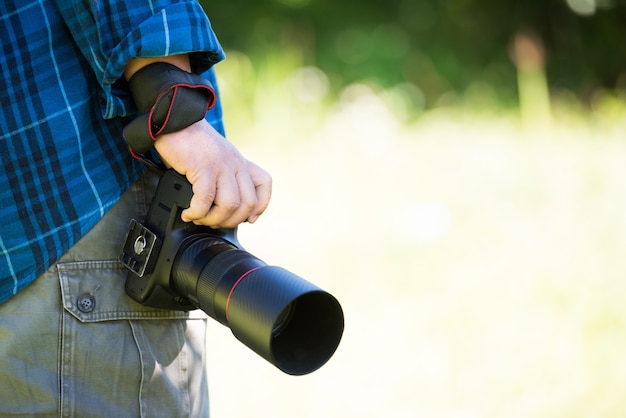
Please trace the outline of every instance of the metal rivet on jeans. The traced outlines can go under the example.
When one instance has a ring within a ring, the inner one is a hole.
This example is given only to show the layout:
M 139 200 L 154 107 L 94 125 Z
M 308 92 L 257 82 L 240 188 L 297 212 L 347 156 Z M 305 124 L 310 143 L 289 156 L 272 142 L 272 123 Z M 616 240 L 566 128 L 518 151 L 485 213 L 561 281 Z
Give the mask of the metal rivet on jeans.
M 83 294 L 78 297 L 77 302 L 77 306 L 80 311 L 84 313 L 89 313 L 93 311 L 95 307 L 95 302 L 96 304 L 95 297 L 91 294 Z

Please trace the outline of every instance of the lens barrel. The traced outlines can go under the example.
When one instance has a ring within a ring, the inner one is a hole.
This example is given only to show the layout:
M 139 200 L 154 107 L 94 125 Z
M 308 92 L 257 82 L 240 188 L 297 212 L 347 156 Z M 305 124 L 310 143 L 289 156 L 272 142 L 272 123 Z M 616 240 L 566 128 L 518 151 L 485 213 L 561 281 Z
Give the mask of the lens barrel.
M 172 284 L 178 292 L 212 317 L 227 326 L 238 339 L 259 355 L 284 372 L 293 375 L 303 375 L 315 371 L 327 362 L 336 350 L 343 334 L 344 318 L 341 306 L 333 296 L 311 283 L 281 267 L 270 266 L 249 253 L 217 237 L 206 234 L 196 234 L 181 244 L 172 268 Z

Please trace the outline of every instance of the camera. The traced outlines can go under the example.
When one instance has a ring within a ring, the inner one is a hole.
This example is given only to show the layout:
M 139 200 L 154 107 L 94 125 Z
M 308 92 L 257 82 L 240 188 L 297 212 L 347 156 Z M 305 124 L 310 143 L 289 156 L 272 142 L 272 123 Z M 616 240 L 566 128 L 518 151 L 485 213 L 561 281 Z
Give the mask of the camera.
M 343 310 L 335 297 L 311 283 L 283 268 L 269 265 L 243 249 L 237 238 L 236 229 L 215 229 L 181 221 L 181 211 L 188 207 L 193 193 L 191 185 L 185 177 L 172 170 L 163 173 L 143 224 L 132 219 L 120 258 L 129 271 L 125 285 L 125 292 L 139 303 L 156 308 L 187 311 L 199 308 L 212 318 L 227 326 L 237 339 L 283 372 L 293 375 L 303 375 L 313 372 L 325 364 L 335 352 L 342 337 L 344 326 Z

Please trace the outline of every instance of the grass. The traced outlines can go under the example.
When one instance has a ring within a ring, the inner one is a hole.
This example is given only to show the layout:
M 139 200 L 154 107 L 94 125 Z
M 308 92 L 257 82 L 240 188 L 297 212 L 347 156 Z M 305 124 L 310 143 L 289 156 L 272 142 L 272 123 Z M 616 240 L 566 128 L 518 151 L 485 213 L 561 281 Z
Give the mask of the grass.
M 234 58 L 232 77 L 222 80 L 223 94 L 235 98 L 225 103 L 230 137 L 248 157 L 266 167 L 274 176 L 274 198 L 269 210 L 254 226 L 242 226 L 239 237 L 248 250 L 270 263 L 281 265 L 321 286 L 338 297 L 345 309 L 346 325 L 343 341 L 334 357 L 319 371 L 303 377 L 286 376 L 240 344 L 225 327 L 211 321 L 208 344 L 212 414 L 216 417 L 395 417 L 459 418 L 524 417 L 617 417 L 626 415 L 626 307 L 626 163 L 626 109 L 620 101 L 605 99 L 589 115 L 567 108 L 556 109 L 551 126 L 522 125 L 515 115 L 493 111 L 480 112 L 451 108 L 427 112 L 413 122 L 396 119 L 397 107 L 384 93 L 362 86 L 354 88 L 335 103 L 323 103 L 323 93 L 303 101 L 290 93 L 293 79 L 236 87 L 234 82 L 245 70 L 244 57 Z M 254 88 L 256 100 L 239 99 L 246 88 Z

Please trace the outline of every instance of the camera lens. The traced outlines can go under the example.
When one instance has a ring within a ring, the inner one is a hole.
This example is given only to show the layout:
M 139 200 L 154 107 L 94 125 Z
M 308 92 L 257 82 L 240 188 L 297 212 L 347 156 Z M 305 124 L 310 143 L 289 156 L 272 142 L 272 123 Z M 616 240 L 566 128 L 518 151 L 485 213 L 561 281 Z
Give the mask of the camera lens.
M 288 326 L 293 316 L 297 302 L 298 301 L 294 301 L 287 306 L 279 315 L 275 323 L 272 331 L 272 335 L 274 338 L 278 337 L 283 330 Z
M 343 312 L 337 300 L 331 295 L 311 283 L 280 267 L 269 266 L 259 259 L 227 242 L 211 235 L 197 234 L 182 243 L 176 256 L 171 277 L 178 292 L 212 317 L 230 328 L 235 336 L 255 352 L 286 373 L 297 375 L 310 373 L 325 364 L 335 351 L 342 336 L 344 324 Z

